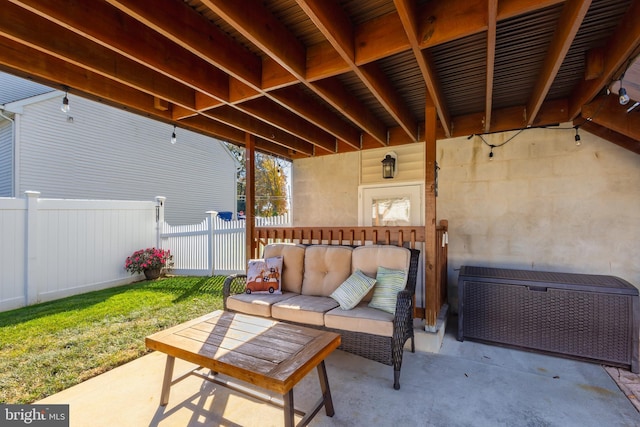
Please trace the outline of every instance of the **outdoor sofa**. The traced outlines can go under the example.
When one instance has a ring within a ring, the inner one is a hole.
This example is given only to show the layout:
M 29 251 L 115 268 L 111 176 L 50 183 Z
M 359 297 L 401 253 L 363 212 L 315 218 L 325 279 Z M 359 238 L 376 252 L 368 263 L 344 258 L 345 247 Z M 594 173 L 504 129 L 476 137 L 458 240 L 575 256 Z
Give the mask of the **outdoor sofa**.
M 246 293 L 247 274 L 230 275 L 224 282 L 224 309 L 336 332 L 341 335 L 341 349 L 346 351 L 394 367 L 394 389 L 400 389 L 399 381 L 404 345 L 411 338 L 411 352 L 415 351 L 413 329 L 413 304 L 418 266 L 419 250 L 390 245 L 368 245 L 355 247 L 339 245 L 270 244 L 264 248 L 263 259 L 282 257 L 281 293 Z M 374 277 L 378 279 L 362 298 L 353 292 L 353 284 L 360 285 L 364 282 L 370 283 Z

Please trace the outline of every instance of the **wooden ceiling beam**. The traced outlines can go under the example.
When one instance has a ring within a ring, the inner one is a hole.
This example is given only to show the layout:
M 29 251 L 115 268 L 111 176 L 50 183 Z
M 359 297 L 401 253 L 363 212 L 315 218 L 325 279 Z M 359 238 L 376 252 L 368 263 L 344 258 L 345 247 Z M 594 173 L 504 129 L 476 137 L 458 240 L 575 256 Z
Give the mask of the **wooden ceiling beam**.
M 514 17 L 559 4 L 563 3 L 567 0 L 500 0 L 498 7 L 498 20 L 508 19 Z
M 493 98 L 494 72 L 497 25 L 498 0 L 487 0 L 487 49 L 486 72 L 485 103 L 485 117 L 484 132 L 489 132 L 491 129 Z
M 208 0 L 203 0 L 203 4 L 231 25 L 240 33 L 264 52 L 272 60 L 263 62 L 264 75 L 268 73 L 270 89 L 292 85 L 292 79 L 282 74 L 282 69 L 292 74 L 294 78 L 307 86 L 326 102 L 333 106 L 344 104 L 343 95 L 348 92 L 343 87 L 337 95 L 320 90 L 306 78 L 306 63 L 307 53 L 305 48 L 289 30 L 273 16 L 269 10 L 261 4 L 248 0 L 236 0 L 232 2 L 216 2 Z M 357 116 L 350 111 L 338 109 L 346 117 L 366 132 L 371 133 L 376 139 L 382 136 L 376 127 L 366 127 L 362 124 L 376 123 L 376 118 L 361 103 L 357 109 L 361 115 Z M 354 99 L 349 104 L 359 102 Z M 263 89 L 265 85 L 263 77 Z
M 229 102 L 243 111 L 248 112 L 241 103 L 265 95 L 270 95 L 262 89 L 262 60 L 229 37 L 194 10 L 183 3 L 177 3 L 172 0 L 106 0 L 112 5 L 125 12 L 182 47 L 196 54 L 202 59 L 230 74 L 229 91 Z M 304 116 L 310 123 L 293 127 L 300 120 L 291 117 L 287 122 L 277 124 L 270 121 L 273 114 L 271 110 L 259 111 L 251 109 L 251 115 L 257 118 L 318 145 L 324 149 L 328 149 L 329 145 L 326 135 L 322 134 L 322 130 L 334 134 L 339 133 L 340 129 L 331 125 L 338 117 L 332 117 L 332 122 L 326 121 L 323 130 L 310 125 L 315 123 L 313 114 Z M 306 134 L 314 133 L 319 139 L 315 142 L 300 134 L 300 129 L 305 129 Z M 291 111 L 297 110 L 283 102 L 278 102 Z M 202 43 L 203 38 L 207 39 L 208 43 Z M 335 138 L 332 143 L 335 151 Z M 312 103 L 309 98 L 306 103 Z M 286 129 L 290 125 L 292 129 Z
M 103 2 L 79 2 L 72 0 L 8 0 L 20 6 L 111 50 L 207 95 L 224 101 L 228 101 L 228 78 L 225 73 L 177 45 L 169 41 L 160 34 L 150 30 L 137 20 Z
M 231 39 L 223 32 L 186 4 L 172 0 L 105 0 L 110 4 L 189 51 L 233 77 L 255 88 L 261 87 L 262 77 L 262 60 Z
M 239 0 L 220 2 L 209 0 L 201 0 L 204 5 L 231 25 L 252 43 L 270 56 L 276 62 L 299 80 L 304 79 L 306 68 L 306 49 L 296 38 L 292 36 L 287 28 L 273 16 L 271 12 L 261 3 L 248 0 Z
M 575 123 L 579 120 L 574 121 L 574 125 L 580 124 L 580 130 L 584 130 L 619 146 L 639 155 L 640 153 L 640 141 L 628 137 L 606 127 L 592 122 L 584 122 L 580 119 L 580 123 Z
M 157 120 L 168 123 L 176 123 L 170 111 L 161 111 L 155 108 L 153 96 L 140 91 L 91 71 L 3 37 L 0 37 L 0 65 L 8 71 L 22 74 L 28 69 L 29 76 L 44 84 L 55 85 L 64 85 L 71 88 L 72 93 L 78 93 L 93 100 L 115 106 Z M 181 127 L 201 133 L 211 137 L 237 143 L 243 143 L 245 132 L 237 130 L 225 124 L 202 117 L 195 117 L 187 123 L 178 123 Z
M 601 96 L 597 98 L 592 102 L 583 106 L 582 111 L 582 117 L 587 121 L 591 121 L 608 128 L 620 134 L 640 142 L 640 112 L 634 111 L 627 113 L 628 105 L 624 106 L 619 104 L 617 95 L 612 94 L 607 96 Z
M 321 129 L 309 125 L 307 121 L 302 118 L 270 100 L 263 97 L 254 100 L 248 101 L 238 105 L 238 109 L 256 118 L 261 119 L 271 125 L 311 143 L 331 153 L 336 153 L 336 141 L 335 137 Z
M 351 120 L 362 129 L 366 129 L 368 134 L 376 141 L 378 146 L 386 146 L 388 142 L 387 139 L 387 132 L 385 126 L 377 119 L 354 97 L 349 93 L 337 78 L 329 78 L 317 82 L 311 83 L 314 91 L 322 96 L 332 106 Z
M 421 49 L 426 49 L 456 39 L 481 32 L 486 30 L 488 21 L 486 0 L 449 0 L 426 2 L 416 13 L 417 19 L 416 26 Z M 358 65 L 363 65 L 391 55 L 411 50 L 411 45 L 403 29 L 402 21 L 398 13 L 393 12 L 360 24 L 354 29 L 355 41 L 355 60 Z M 500 0 L 498 5 L 497 22 L 509 18 L 564 2 L 564 0 Z M 315 68 L 308 68 L 307 73 L 311 75 L 320 74 Z M 321 61 L 313 64 L 318 67 L 322 66 Z M 345 64 L 342 72 L 346 72 L 349 68 Z M 340 74 L 336 68 L 333 75 Z M 330 61 L 326 55 L 323 60 Z
M 525 114 L 526 110 L 525 105 L 497 109 L 493 109 L 492 120 L 490 128 L 492 133 L 504 131 L 522 129 L 527 127 Z M 566 99 L 550 101 L 544 102 L 534 125 L 534 127 L 538 127 L 570 121 L 567 112 L 567 106 L 568 104 Z M 454 117 L 452 120 L 454 124 L 454 133 L 453 137 L 485 133 L 485 120 L 484 113 L 480 112 Z
M 0 1 L 3 17 L 0 21 L 0 34 L 15 41 L 52 56 L 84 68 L 157 97 L 191 109 L 195 108 L 195 91 L 163 75 L 149 70 L 143 66 L 125 57 L 116 54 L 102 46 L 89 41 L 78 35 L 31 12 L 4 1 Z M 32 31 L 35 26 L 39 31 Z
M 139 113 L 164 121 L 170 121 L 172 118 L 169 112 L 157 110 L 154 106 L 153 97 L 116 81 L 107 79 L 100 75 L 55 57 L 48 55 L 10 39 L 0 36 L 0 65 L 9 70 L 22 75 L 26 73 L 36 81 L 47 85 L 66 86 L 73 92 L 85 93 L 94 99 L 99 99 L 114 104 L 121 104 L 123 100 L 127 100 L 123 105 Z
M 228 75 L 208 62 L 186 50 L 173 41 L 168 41 L 162 34 L 150 30 L 146 25 L 122 11 L 107 4 L 90 5 L 83 3 L 80 7 L 71 0 L 60 0 L 72 3 L 61 8 L 59 4 L 50 0 L 27 0 L 21 5 L 55 23 L 71 29 L 80 36 L 87 38 L 112 51 L 129 58 L 134 59 L 144 66 L 161 73 L 197 91 L 195 97 L 197 110 L 206 110 L 216 105 L 229 104 L 229 79 Z M 127 74 L 132 78 L 136 77 L 144 80 L 147 73 L 141 72 Z M 190 107 L 164 95 L 163 97 L 184 107 Z M 114 54 L 105 54 L 104 59 L 112 58 Z M 320 142 L 321 147 L 326 142 Z M 259 80 L 259 76 L 252 77 Z
M 276 90 L 269 93 L 270 97 L 282 105 L 297 112 L 301 116 L 312 122 L 321 128 L 334 135 L 339 139 L 356 149 L 360 149 L 360 132 L 346 122 L 337 117 L 337 115 L 317 103 L 309 102 L 309 97 L 304 93 L 300 87 L 293 86 Z
M 440 89 L 440 85 L 431 60 L 429 52 L 421 50 L 418 39 L 416 17 L 415 3 L 409 0 L 394 0 L 403 27 L 403 31 L 406 35 L 425 82 L 430 100 L 426 100 L 425 105 L 433 104 L 435 107 L 442 126 L 447 136 L 451 136 L 451 122 L 448 110 L 445 104 L 443 95 Z
M 568 0 L 565 4 L 558 20 L 555 31 L 548 50 L 542 67 L 527 106 L 527 124 L 532 125 L 548 92 L 585 17 L 591 4 L 591 0 Z
M 416 140 L 418 131 L 417 124 L 408 107 L 400 97 L 386 75 L 381 71 L 377 65 L 372 63 L 359 67 L 355 62 L 354 36 L 350 19 L 337 3 L 326 0 L 297 0 L 298 4 L 314 23 L 350 68 L 391 116 L 405 131 L 408 135 Z
M 224 106 L 200 113 L 212 119 L 220 121 L 238 129 L 272 142 L 286 147 L 309 156 L 314 155 L 314 146 L 310 143 L 294 136 L 275 127 L 253 117 L 230 106 Z
M 629 60 L 640 46 L 640 25 L 638 25 L 638 16 L 640 16 L 640 0 L 633 0 L 627 11 L 614 32 L 607 41 L 605 47 L 604 70 L 601 76 L 595 79 L 587 80 L 583 80 L 574 88 L 570 97 L 569 110 L 569 114 L 572 120 L 579 115 L 583 105 L 590 103 L 597 95 L 603 87 L 608 85 L 613 77 Z

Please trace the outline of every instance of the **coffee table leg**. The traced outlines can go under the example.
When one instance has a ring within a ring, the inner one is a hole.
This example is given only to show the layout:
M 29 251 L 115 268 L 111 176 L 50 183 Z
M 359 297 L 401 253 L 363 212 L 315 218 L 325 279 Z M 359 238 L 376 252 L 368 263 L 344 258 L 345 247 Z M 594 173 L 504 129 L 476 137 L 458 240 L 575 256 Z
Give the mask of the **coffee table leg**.
M 163 382 L 160 403 L 161 406 L 166 406 L 168 403 L 173 374 L 175 360 L 174 356 L 167 355 Z
M 319 378 L 321 389 L 323 395 L 326 414 L 327 416 L 332 417 L 335 413 L 332 400 L 325 364 L 324 360 L 317 366 L 317 370 Z
M 293 427 L 295 424 L 294 413 L 295 415 L 294 409 L 293 388 L 290 391 L 283 395 L 285 425 L 285 427 Z

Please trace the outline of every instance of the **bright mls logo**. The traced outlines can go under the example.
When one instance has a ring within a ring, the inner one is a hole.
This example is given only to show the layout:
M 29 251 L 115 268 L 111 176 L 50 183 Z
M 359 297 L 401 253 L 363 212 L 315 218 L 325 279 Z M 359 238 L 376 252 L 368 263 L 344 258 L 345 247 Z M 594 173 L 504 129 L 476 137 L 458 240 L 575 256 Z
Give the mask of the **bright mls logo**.
M 0 405 L 0 425 L 4 427 L 17 426 L 56 427 L 69 427 L 69 405 Z

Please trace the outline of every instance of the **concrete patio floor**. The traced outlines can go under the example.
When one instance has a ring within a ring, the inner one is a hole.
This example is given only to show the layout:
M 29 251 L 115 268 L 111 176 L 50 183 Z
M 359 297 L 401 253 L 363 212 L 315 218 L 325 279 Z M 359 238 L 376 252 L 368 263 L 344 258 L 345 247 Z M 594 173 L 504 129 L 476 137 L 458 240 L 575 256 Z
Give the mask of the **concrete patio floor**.
M 334 352 L 326 361 L 335 414 L 331 419 L 321 410 L 311 422 L 311 426 L 564 426 L 640 426 L 640 414 L 632 402 L 640 388 L 638 377 L 622 369 L 608 368 L 614 377 L 620 376 L 627 385 L 619 387 L 603 366 L 467 341 L 457 342 L 452 331 L 448 330 L 439 354 L 405 352 L 399 392 L 392 389 L 392 368 L 340 351 Z M 70 404 L 70 425 L 79 427 L 92 426 L 283 426 L 283 410 L 193 376 L 173 386 L 168 406 L 159 407 L 159 398 L 166 355 L 155 352 L 36 403 Z M 294 388 L 295 406 L 303 410 L 312 406 L 319 398 L 318 378 L 314 370 Z M 175 374 L 188 371 L 193 365 L 177 360 Z

